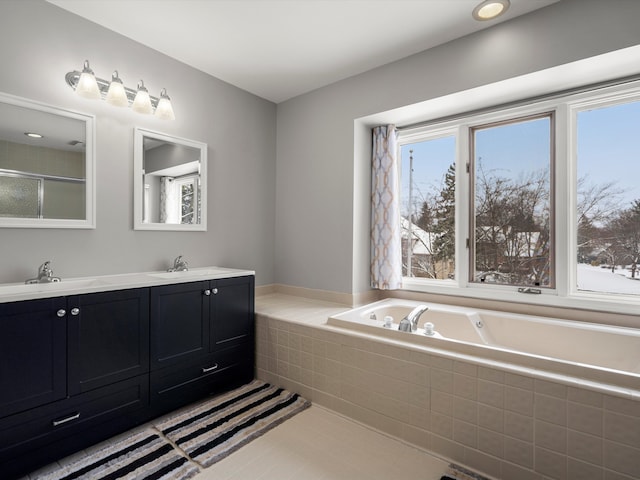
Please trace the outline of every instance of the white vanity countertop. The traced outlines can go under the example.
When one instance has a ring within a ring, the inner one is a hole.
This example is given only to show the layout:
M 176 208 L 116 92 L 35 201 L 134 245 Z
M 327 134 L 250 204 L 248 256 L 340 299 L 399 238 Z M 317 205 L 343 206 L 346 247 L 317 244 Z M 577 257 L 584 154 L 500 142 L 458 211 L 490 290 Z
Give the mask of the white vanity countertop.
M 244 276 L 255 275 L 255 271 L 234 269 L 213 266 L 209 267 L 192 268 L 187 271 L 180 271 L 172 272 L 162 271 L 86 277 L 63 279 L 59 282 L 30 284 L 18 283 L 0 284 L 0 303 L 91 293 L 136 288 L 156 286 Z

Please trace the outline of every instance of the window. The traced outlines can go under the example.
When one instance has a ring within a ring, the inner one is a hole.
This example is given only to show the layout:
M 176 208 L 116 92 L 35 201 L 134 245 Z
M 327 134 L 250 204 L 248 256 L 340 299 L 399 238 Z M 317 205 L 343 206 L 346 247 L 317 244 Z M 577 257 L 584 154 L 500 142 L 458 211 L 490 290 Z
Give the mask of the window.
M 593 108 L 589 106 L 576 112 L 577 184 L 577 233 L 576 246 L 577 256 L 576 275 L 578 291 L 622 294 L 640 295 L 640 280 L 640 258 L 640 131 L 640 100 Z
M 191 224 L 198 223 L 199 219 L 196 218 L 198 201 L 198 176 L 184 176 L 186 177 L 177 178 L 174 183 L 174 187 L 177 191 L 175 208 L 181 224 Z
M 636 82 L 628 85 L 608 87 L 510 108 L 466 116 L 400 131 L 402 240 L 404 286 L 408 289 L 551 305 L 605 308 L 614 311 L 629 311 L 624 305 L 640 305 L 640 134 L 640 84 Z M 540 294 L 514 296 L 515 292 Z
M 453 279 L 455 275 L 455 165 L 456 145 L 454 136 L 427 139 L 419 142 L 406 144 L 401 147 L 402 162 L 402 193 L 403 202 L 401 209 L 402 223 L 401 227 L 404 276 L 444 280 Z
M 471 230 L 474 239 L 470 244 L 472 260 L 471 282 L 527 286 L 553 286 L 552 254 L 553 250 L 551 212 L 551 181 L 550 177 L 553 146 L 551 142 L 553 121 L 552 113 L 541 116 L 515 120 L 471 128 L 471 147 L 472 155 L 470 168 L 473 172 L 471 186 L 474 224 Z

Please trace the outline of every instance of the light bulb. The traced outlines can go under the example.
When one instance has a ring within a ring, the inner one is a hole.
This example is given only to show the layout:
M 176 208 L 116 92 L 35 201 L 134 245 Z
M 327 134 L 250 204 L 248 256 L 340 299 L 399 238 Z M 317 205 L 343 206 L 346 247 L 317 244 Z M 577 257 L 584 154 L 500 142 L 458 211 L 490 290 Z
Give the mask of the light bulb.
M 132 105 L 132 110 L 138 113 L 145 114 L 151 114 L 153 111 L 153 109 L 148 91 L 144 85 L 142 79 L 138 84 L 138 90 Z
M 90 69 L 88 60 L 86 60 L 75 90 L 77 94 L 85 98 L 92 99 L 100 99 L 101 97 L 100 91 L 93 71 Z
M 175 120 L 175 117 L 169 96 L 167 94 L 166 89 L 162 89 L 155 113 L 156 117 L 167 120 Z
M 493 19 L 501 15 L 509 8 L 510 4 L 510 0 L 485 0 L 478 5 L 473 11 L 472 16 L 477 20 L 484 21 Z
M 119 78 L 117 70 L 112 73 L 112 79 L 110 83 L 106 98 L 107 103 L 116 106 L 128 106 L 128 100 L 124 86 L 121 79 Z

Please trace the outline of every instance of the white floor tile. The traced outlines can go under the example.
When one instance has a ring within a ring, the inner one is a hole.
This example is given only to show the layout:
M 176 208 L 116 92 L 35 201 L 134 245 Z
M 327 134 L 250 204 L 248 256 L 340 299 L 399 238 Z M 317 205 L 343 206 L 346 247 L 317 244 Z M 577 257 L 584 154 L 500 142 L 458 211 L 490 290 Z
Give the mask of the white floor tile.
M 439 479 L 446 471 L 448 466 L 446 462 L 423 451 L 381 434 L 320 407 L 312 406 L 220 462 L 204 470 L 193 480 L 237 480 L 242 479 L 271 480 L 355 480 L 359 479 L 374 480 L 392 479 L 396 480 Z

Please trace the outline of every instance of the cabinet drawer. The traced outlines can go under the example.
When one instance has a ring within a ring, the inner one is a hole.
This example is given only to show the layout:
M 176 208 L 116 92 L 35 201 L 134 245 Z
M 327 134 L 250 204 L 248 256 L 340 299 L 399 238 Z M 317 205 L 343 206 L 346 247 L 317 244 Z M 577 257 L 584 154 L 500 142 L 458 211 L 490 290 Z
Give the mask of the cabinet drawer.
M 151 405 L 160 411 L 195 400 L 215 391 L 221 386 L 249 380 L 253 378 L 253 357 L 251 344 L 245 344 L 226 349 L 204 356 L 198 360 L 186 362 L 151 373 Z
M 65 399 L 43 407 L 5 418 L 0 421 L 0 461 L 22 451 L 26 445 L 29 449 L 71 435 L 76 431 L 113 419 L 121 417 L 148 405 L 149 394 L 148 385 L 148 374 L 133 378 L 71 398 Z

